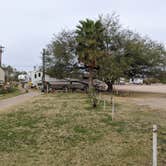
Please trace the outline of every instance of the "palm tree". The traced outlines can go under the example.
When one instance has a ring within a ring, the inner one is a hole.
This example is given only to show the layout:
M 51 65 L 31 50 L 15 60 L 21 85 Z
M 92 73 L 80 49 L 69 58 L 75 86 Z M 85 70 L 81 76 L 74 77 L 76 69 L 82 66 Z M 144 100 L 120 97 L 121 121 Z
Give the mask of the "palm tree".
M 88 19 L 84 20 L 86 21 L 79 21 L 80 25 L 77 26 L 76 34 L 77 46 L 77 53 L 79 57 L 79 60 L 89 67 L 89 90 L 93 88 L 93 69 L 96 67 L 98 59 L 102 56 L 104 55 L 104 47 L 105 49 L 104 42 L 104 30 L 105 30 L 100 20 L 95 21 Z

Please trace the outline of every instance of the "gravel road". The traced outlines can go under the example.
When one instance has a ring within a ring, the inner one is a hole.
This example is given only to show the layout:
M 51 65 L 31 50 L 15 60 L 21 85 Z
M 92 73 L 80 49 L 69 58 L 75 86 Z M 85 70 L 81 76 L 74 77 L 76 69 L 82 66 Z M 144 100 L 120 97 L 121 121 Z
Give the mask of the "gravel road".
M 0 100 L 0 110 L 3 110 L 16 105 L 21 104 L 29 100 L 33 97 L 40 95 L 40 93 L 38 92 L 31 92 L 24 94 L 14 97 L 2 100 Z

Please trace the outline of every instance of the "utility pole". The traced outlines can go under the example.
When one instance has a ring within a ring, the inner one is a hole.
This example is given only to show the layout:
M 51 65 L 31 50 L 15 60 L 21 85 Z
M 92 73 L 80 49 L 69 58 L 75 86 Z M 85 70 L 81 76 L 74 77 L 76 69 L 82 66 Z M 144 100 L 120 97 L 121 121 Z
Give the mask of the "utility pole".
M 46 51 L 47 50 L 43 49 L 42 56 L 42 71 L 43 69 L 42 81 L 43 91 L 45 91 L 45 59 Z
M 2 55 L 4 47 L 2 46 L 0 46 L 0 67 L 2 67 Z

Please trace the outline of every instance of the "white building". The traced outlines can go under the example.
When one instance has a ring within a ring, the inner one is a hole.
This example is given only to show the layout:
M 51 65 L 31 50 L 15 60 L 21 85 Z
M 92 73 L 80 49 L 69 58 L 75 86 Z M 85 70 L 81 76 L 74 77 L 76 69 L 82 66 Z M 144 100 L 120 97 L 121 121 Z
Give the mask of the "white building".
M 5 82 L 5 74 L 4 70 L 0 67 L 0 84 Z

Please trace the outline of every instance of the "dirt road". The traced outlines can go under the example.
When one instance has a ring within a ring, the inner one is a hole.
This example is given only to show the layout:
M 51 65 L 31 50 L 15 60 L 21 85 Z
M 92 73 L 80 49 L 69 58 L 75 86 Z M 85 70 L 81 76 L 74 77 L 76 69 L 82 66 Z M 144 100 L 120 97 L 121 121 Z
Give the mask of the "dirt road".
M 161 85 L 157 84 L 159 85 L 117 85 L 116 84 L 115 89 L 122 91 L 131 92 L 143 92 L 143 94 L 137 96 L 133 96 L 125 99 L 126 101 L 126 99 L 139 105 L 146 105 L 152 108 L 157 109 L 162 109 L 166 110 L 166 85 Z
M 160 93 L 164 94 L 162 93 L 166 94 L 166 85 L 160 84 L 155 84 L 153 85 L 115 85 L 114 88 L 118 90 L 126 91 L 141 92 L 157 93 Z
M 32 98 L 33 97 L 40 95 L 40 93 L 38 92 L 31 92 L 24 94 L 14 97 L 2 100 L 0 100 L 0 110 L 3 110 L 9 108 L 9 107 L 24 103 L 25 102 Z

